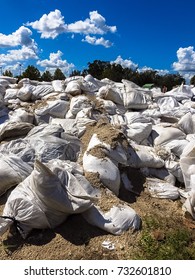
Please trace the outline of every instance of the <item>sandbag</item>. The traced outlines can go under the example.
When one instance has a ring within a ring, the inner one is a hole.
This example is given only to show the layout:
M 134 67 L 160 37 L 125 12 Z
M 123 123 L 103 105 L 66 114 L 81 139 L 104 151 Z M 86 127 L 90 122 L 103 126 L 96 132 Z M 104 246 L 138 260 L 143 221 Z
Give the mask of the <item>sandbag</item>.
M 85 172 L 89 172 L 97 174 L 99 178 L 105 186 L 109 189 L 118 197 L 120 185 L 120 173 L 118 167 L 107 157 L 102 158 L 98 158 L 89 154 L 90 153 L 85 152 L 83 158 L 83 167 Z
M 146 167 L 155 168 L 162 168 L 164 165 L 164 160 L 158 155 L 156 150 L 155 149 L 155 148 L 149 146 L 139 145 L 135 143 L 133 143 L 132 143 L 130 148 L 129 146 L 129 154 L 128 163 L 131 167 L 138 168 Z
M 27 177 L 30 175 L 33 169 L 29 164 L 23 161 L 20 157 L 13 154 L 14 155 L 3 155 L 1 152 L 0 157 L 0 195 L 4 194 L 4 193 L 12 187 L 15 186 L 21 182 Z
M 80 95 L 82 92 L 81 87 L 81 83 L 80 85 L 79 81 L 75 80 L 77 81 L 72 80 L 74 81 L 67 82 L 69 83 L 67 84 L 65 89 L 65 93 L 67 93 L 73 96 Z
M 24 83 L 23 85 L 24 86 L 20 88 L 17 93 L 17 97 L 21 100 L 24 101 L 30 101 L 31 99 L 31 97 L 34 90 L 35 92 L 36 87 L 28 83 Z
M 136 122 L 138 123 L 133 123 L 127 126 L 126 133 L 127 137 L 139 144 L 143 141 L 148 138 L 152 130 L 152 123 L 140 123 Z
M 61 178 L 56 175 L 45 165 L 36 160 L 34 169 L 30 175 L 11 192 L 5 205 L 3 212 L 3 216 L 10 217 L 17 221 L 18 229 L 24 239 L 30 232 L 34 228 L 42 229 L 47 228 L 54 228 L 64 222 L 70 214 L 81 213 L 83 212 L 92 206 L 93 202 L 97 200 L 97 191 L 93 192 L 93 188 L 86 179 L 87 187 L 83 188 L 84 181 L 80 181 L 80 174 L 78 178 L 64 169 Z M 13 221 L 8 218 L 0 218 L 0 236 L 12 225 Z M 90 189 L 90 195 L 86 192 Z
M 104 213 L 99 209 L 97 207 L 93 206 L 86 211 L 82 213 L 82 215 L 87 221 L 89 223 L 110 233 L 116 235 L 120 235 L 125 231 L 129 229 L 137 230 L 139 229 L 141 224 L 141 220 L 134 210 L 126 205 L 120 205 L 118 206 L 113 206 L 108 212 Z
M 43 104 L 43 106 L 42 107 L 35 110 L 35 116 L 37 120 L 38 123 L 45 123 L 43 122 L 49 123 L 49 118 L 52 117 L 65 118 L 65 116 L 69 108 L 69 102 L 61 100 L 57 100 L 53 101 L 47 101 L 47 104 Z
M 34 101 L 40 99 L 50 93 L 54 91 L 54 89 L 52 85 L 51 86 L 51 82 L 50 84 L 44 84 L 38 85 L 34 88 L 32 92 L 31 99 Z
M 178 188 L 171 184 L 162 180 L 161 180 L 154 178 L 146 178 L 146 182 L 147 188 L 151 196 L 156 198 L 169 199 L 174 200 L 178 199 L 180 195 L 178 189 Z
M 0 125 L 0 141 L 1 141 L 8 138 L 15 138 L 19 136 L 26 136 L 27 134 L 34 126 L 33 124 L 25 122 L 16 122 L 8 121 Z

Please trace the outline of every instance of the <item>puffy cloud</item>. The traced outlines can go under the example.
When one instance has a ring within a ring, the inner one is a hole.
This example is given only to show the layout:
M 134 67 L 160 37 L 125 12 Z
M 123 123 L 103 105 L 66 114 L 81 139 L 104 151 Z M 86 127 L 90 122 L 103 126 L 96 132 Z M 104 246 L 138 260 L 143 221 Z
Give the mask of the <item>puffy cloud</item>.
M 5 63 L 10 63 L 14 61 L 25 61 L 31 59 L 38 59 L 37 55 L 34 49 L 26 46 L 22 46 L 22 48 L 17 50 L 10 50 L 6 53 L 8 54 L 0 54 L 0 62 L 1 64 L 7 62 Z
M 40 33 L 41 33 L 41 38 L 50 38 L 54 39 L 55 38 L 60 34 L 64 32 L 66 32 L 66 26 L 64 21 L 64 17 L 62 16 L 60 11 L 56 9 L 56 10 L 51 12 L 47 15 L 48 14 L 44 14 L 40 19 L 35 21 L 36 22 L 29 22 L 25 25 L 30 26 L 36 30 Z
M 105 18 L 96 11 L 93 11 L 89 13 L 89 16 L 91 16 L 83 21 L 80 20 L 73 23 L 67 25 L 67 30 L 68 32 L 84 34 L 97 34 L 102 35 L 107 33 L 108 32 L 112 32 L 112 33 L 116 32 L 117 29 L 116 26 L 110 26 L 106 25 L 106 21 Z
M 195 73 L 195 54 L 194 47 L 190 46 L 186 48 L 182 48 L 182 47 L 177 50 L 177 55 L 178 61 L 173 63 L 173 69 L 176 71 L 183 72 L 183 71 L 187 72 L 194 71 Z
M 62 52 L 58 50 L 57 53 L 50 53 L 49 59 L 42 60 L 38 60 L 37 62 L 37 66 L 38 65 L 47 69 L 47 70 L 51 70 L 51 72 L 57 68 L 60 68 L 64 73 L 68 73 L 75 67 L 74 64 L 70 63 L 70 64 L 66 61 L 68 60 L 62 60 L 62 58 L 61 58 L 63 54 Z
M 105 40 L 103 37 L 99 38 L 94 37 L 96 36 L 90 36 L 89 35 L 85 36 L 85 39 L 82 39 L 82 42 L 86 42 L 93 45 L 101 45 L 107 48 L 111 47 L 113 45 L 109 40 Z
M 116 59 L 115 61 L 111 61 L 111 63 L 119 64 L 124 68 L 129 68 L 133 70 L 137 69 L 138 68 L 138 64 L 136 64 L 129 59 L 124 59 L 119 55 Z
M 36 46 L 36 45 L 33 39 L 31 38 L 32 32 L 30 29 L 23 26 L 20 27 L 20 28 L 11 34 L 7 35 L 0 33 L 0 48 L 4 48 L 22 46 Z
M 40 34 L 41 32 L 41 38 L 52 38 L 52 39 L 56 38 L 59 34 L 64 33 L 76 33 L 88 35 L 91 34 L 98 34 L 100 35 L 108 33 L 106 32 L 110 32 L 112 33 L 116 32 L 116 26 L 110 26 L 106 25 L 106 21 L 104 17 L 100 15 L 97 11 L 93 11 L 89 13 L 89 18 L 85 19 L 84 21 L 80 20 L 73 23 L 67 24 L 65 24 L 64 18 L 59 10 L 55 9 L 57 10 L 51 12 L 47 15 L 48 14 L 44 14 L 40 19 L 35 21 L 36 22 L 29 22 L 25 25 L 33 27 L 32 28 L 36 29 Z
M 161 75 L 162 76 L 170 73 L 169 70 L 164 69 L 166 70 L 158 69 L 154 69 L 150 67 L 145 66 L 143 67 L 138 69 L 139 72 L 152 71 L 156 71 L 158 75 Z

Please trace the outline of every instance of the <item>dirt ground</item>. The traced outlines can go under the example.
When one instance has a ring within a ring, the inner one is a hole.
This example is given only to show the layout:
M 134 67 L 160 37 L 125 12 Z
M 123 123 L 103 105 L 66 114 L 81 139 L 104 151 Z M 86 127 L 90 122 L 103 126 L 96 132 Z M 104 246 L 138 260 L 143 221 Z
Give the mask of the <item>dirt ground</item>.
M 128 230 L 119 236 L 115 236 L 88 224 L 80 214 L 70 216 L 63 224 L 52 230 L 48 229 L 44 230 L 33 230 L 27 239 L 23 240 L 19 234 L 12 234 L 7 232 L 1 237 L 0 252 L 0 259 L 3 260 L 102 260 L 122 260 L 133 259 L 137 248 L 141 232 L 144 228 L 144 223 L 139 231 Z M 113 205 L 124 204 L 128 205 L 135 210 L 142 220 L 147 216 L 162 218 L 164 225 L 163 232 L 161 229 L 161 235 L 165 234 L 169 228 L 179 227 L 186 227 L 194 232 L 195 224 L 191 219 L 185 217 L 182 211 L 182 202 L 180 199 L 175 201 L 164 199 L 152 198 L 148 192 L 144 185 L 145 181 L 139 170 L 126 167 L 126 171 L 134 187 L 132 192 L 127 191 L 121 184 L 119 196 L 117 197 L 103 186 L 96 175 L 88 173 L 85 174 L 86 177 L 93 185 L 101 190 L 101 198 L 97 205 L 104 211 L 109 210 Z M 112 144 L 116 141 L 122 141 L 125 139 L 119 139 L 110 126 L 103 122 L 98 126 L 93 126 L 89 127 L 81 139 L 83 144 L 83 151 L 85 151 L 92 134 L 97 131 L 105 142 L 106 140 L 105 136 L 102 127 L 106 128 L 108 143 L 113 136 Z M 102 243 L 109 240 L 114 246 L 113 251 L 102 247 Z M 0 199 L 0 214 L 2 214 L 7 195 L 5 194 Z M 80 157 L 80 162 L 83 160 Z

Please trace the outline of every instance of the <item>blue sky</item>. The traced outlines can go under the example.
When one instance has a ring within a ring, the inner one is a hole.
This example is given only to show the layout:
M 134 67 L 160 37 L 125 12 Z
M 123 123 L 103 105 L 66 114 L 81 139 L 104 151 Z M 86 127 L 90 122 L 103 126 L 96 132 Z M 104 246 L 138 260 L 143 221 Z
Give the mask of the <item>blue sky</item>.
M 36 0 L 2 0 L 0 12 L 0 66 L 2 70 L 9 69 L 15 74 L 19 74 L 20 69 L 24 70 L 29 65 L 34 65 L 41 71 L 48 70 L 52 72 L 58 67 L 67 75 L 74 69 L 82 70 L 88 67 L 87 63 L 97 59 L 119 63 L 124 67 L 137 68 L 141 71 L 148 69 L 157 70 L 161 73 L 173 73 L 178 72 L 187 78 L 195 74 L 195 1 L 191 0 L 180 1 L 160 0 L 119 0 Z

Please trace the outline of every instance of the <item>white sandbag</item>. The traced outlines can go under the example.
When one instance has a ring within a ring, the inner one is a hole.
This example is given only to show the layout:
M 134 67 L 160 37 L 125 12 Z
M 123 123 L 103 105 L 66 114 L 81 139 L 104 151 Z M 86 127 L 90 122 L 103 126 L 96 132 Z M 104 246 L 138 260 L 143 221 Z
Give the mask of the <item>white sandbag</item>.
M 17 78 L 6 76 L 0 76 L 0 79 L 3 80 L 7 81 L 9 84 L 16 84 L 17 80 Z
M 98 138 L 97 134 L 93 134 L 89 142 L 86 152 L 89 153 L 95 148 L 95 149 L 99 149 L 101 153 L 103 153 L 107 156 L 117 164 L 120 163 L 124 165 L 124 166 L 127 165 L 127 153 L 120 143 L 118 142 L 116 146 L 117 147 L 112 148 L 111 145 L 106 143 L 102 141 Z
M 41 137 L 50 136 L 50 135 L 55 136 L 61 138 L 61 133 L 64 132 L 64 131 L 61 125 L 57 124 L 41 124 L 38 126 L 36 126 L 31 129 L 31 131 L 27 134 L 26 139 L 28 140 L 30 138 L 37 138 Z
M 61 100 L 55 100 L 53 101 L 47 101 L 47 105 L 43 104 L 45 105 L 41 108 L 35 110 L 36 119 L 38 123 L 44 122 L 49 123 L 49 119 L 52 115 L 52 117 L 65 118 L 65 116 L 69 108 L 69 102 Z
M 106 86 L 102 86 L 98 91 L 98 97 L 100 97 L 100 98 L 113 101 L 114 103 L 123 105 L 124 104 L 121 94 L 120 90 L 113 86 L 107 85 Z
M 126 133 L 127 137 L 139 144 L 143 141 L 148 138 L 152 130 L 152 123 L 133 123 L 129 125 L 128 124 L 126 131 Z
M 39 138 L 31 137 L 29 139 L 30 145 L 34 148 L 37 158 L 42 162 L 47 162 L 50 160 L 54 159 L 58 159 L 76 161 L 78 157 L 80 151 L 80 147 L 81 145 L 79 140 L 77 141 L 70 141 L 53 136 L 48 136 L 44 135 L 46 136 L 40 136 Z
M 186 191 L 191 191 L 191 190 L 195 191 L 195 157 L 184 157 L 180 158 L 180 164 L 184 179 L 185 187 Z
M 92 106 L 90 100 L 85 96 L 84 96 L 78 95 L 80 96 L 72 97 L 72 98 L 70 102 L 70 110 L 73 115 L 77 115 L 78 112 L 85 108 L 91 108 Z
M 3 139 L 11 138 L 15 137 L 15 138 L 19 136 L 26 136 L 27 134 L 34 126 L 33 124 L 25 122 L 16 122 L 8 121 L 0 125 L 0 141 L 5 140 Z
M 195 131 L 195 121 L 193 121 L 192 114 L 189 112 L 183 116 L 179 121 L 178 124 L 180 129 L 183 130 L 184 133 L 187 134 L 193 134 Z
M 131 90 L 131 91 L 127 89 L 127 91 L 123 92 L 122 95 L 124 107 L 127 109 L 146 109 L 148 106 L 147 102 L 146 97 L 143 93 L 135 89 Z
M 20 108 L 16 109 L 14 111 L 10 111 L 9 113 L 9 117 L 10 121 L 15 122 L 22 122 L 33 123 L 34 119 L 34 115 L 33 114 L 28 112 L 24 109 Z
M 132 143 L 132 147 L 129 148 L 129 157 L 128 162 L 131 167 L 138 168 L 146 167 L 155 168 L 162 168 L 164 165 L 164 161 L 157 153 L 155 149 L 155 148 L 149 146 L 139 145 L 135 143 Z
M 93 77 L 93 76 L 89 74 L 87 75 L 86 75 L 83 82 L 82 83 L 82 88 L 84 91 L 95 92 L 99 90 L 99 88 L 105 85 L 105 83 Z M 87 87 L 86 85 L 85 81 L 86 83 L 87 81 Z
M 166 144 L 171 141 L 176 139 L 178 140 L 182 140 L 186 138 L 186 134 L 179 129 L 175 127 L 170 126 L 164 127 L 160 124 L 161 125 L 154 125 L 153 127 L 151 137 L 152 135 L 154 145 L 157 146 L 165 145 Z
M 32 85 L 31 85 L 28 83 L 23 83 L 23 87 L 20 88 L 17 93 L 17 96 L 20 100 L 25 101 L 30 101 L 31 99 L 31 97 L 34 90 L 35 92 L 36 88 L 36 87 Z
M 143 167 L 145 168 L 141 168 L 141 170 L 140 170 L 145 177 L 152 177 L 160 179 L 165 181 L 175 186 L 176 180 L 175 176 L 169 172 L 166 168 L 149 168 Z
M 69 85 L 67 84 L 73 81 L 75 81 L 79 83 L 80 84 L 83 82 L 84 78 L 85 77 L 77 75 L 75 76 L 67 77 L 65 80 L 65 86 Z
M 172 159 L 168 159 L 166 160 L 165 161 L 165 167 L 179 182 L 184 183 L 183 173 L 182 172 L 180 164 L 178 161 L 170 160 Z
M 113 101 L 109 100 L 105 100 L 100 98 L 97 98 L 97 99 L 99 103 L 98 109 L 100 108 L 104 111 L 110 115 L 115 115 L 117 110 L 117 106 L 116 105 Z
M 122 126 L 120 127 L 125 127 L 125 129 L 127 124 L 125 116 L 120 114 L 113 114 L 115 115 L 110 115 L 109 117 L 111 125 L 116 126 L 114 127 L 118 127 Z
M 167 144 L 163 144 L 163 146 L 169 149 L 170 149 L 171 152 L 179 158 L 182 154 L 185 148 L 188 144 L 189 142 L 185 139 L 178 140 L 176 139 L 174 140 L 170 140 L 172 141 L 165 143 Z
M 52 85 L 51 86 L 51 82 L 50 84 L 47 84 L 43 85 L 45 84 L 38 85 L 35 87 L 32 93 L 31 99 L 34 101 L 40 99 L 50 93 L 54 91 L 54 89 Z
M 65 90 L 65 82 L 61 80 L 56 80 L 52 81 L 52 86 L 55 92 L 64 92 Z
M 67 82 L 69 83 L 67 84 L 65 89 L 65 93 L 67 93 L 73 96 L 80 95 L 82 91 L 81 88 L 81 83 L 80 85 L 79 81 L 75 80 L 77 81 L 72 80 L 74 81 Z
M 140 218 L 133 209 L 125 205 L 121 205 L 117 206 L 113 206 L 108 212 L 104 213 L 99 209 L 97 207 L 93 206 L 83 213 L 82 214 L 82 215 L 87 221 L 89 223 L 110 233 L 116 235 L 120 235 L 125 231 L 129 229 L 137 230 L 139 229 L 141 224 L 141 220 Z
M 71 214 L 83 212 L 92 206 L 94 200 L 97 199 L 97 195 L 87 194 L 86 189 L 92 188 L 87 181 L 88 186 L 84 189 L 82 185 L 76 177 L 68 171 L 64 170 L 64 175 L 59 179 L 47 166 L 36 160 L 34 169 L 30 175 L 12 191 L 5 205 L 3 212 L 3 216 L 12 217 L 17 222 L 18 228 L 23 238 L 26 238 L 30 231 L 34 228 L 44 229 L 45 228 L 54 228 L 66 220 L 67 216 Z M 4 219 L 4 223 L 0 223 L 0 236 L 8 229 L 11 224 L 10 219 Z
M 25 162 L 19 157 L 13 154 L 14 155 L 6 155 L 0 154 L 0 195 L 4 194 L 7 190 L 23 181 L 26 177 L 30 175 L 33 169 L 29 164 Z
M 175 200 L 179 198 L 180 194 L 179 193 L 178 188 L 171 184 L 167 182 L 154 178 L 146 178 L 146 182 L 147 188 L 151 196 L 156 198 L 169 199 Z
M 180 156 L 183 157 L 190 157 L 195 158 L 195 139 L 193 139 L 189 142 L 188 143 L 183 151 L 182 155 Z
M 4 96 L 4 100 L 5 104 L 8 104 L 8 101 L 13 99 L 17 99 L 17 97 L 18 89 L 14 89 L 8 88 L 8 90 L 7 88 Z
M 125 116 L 126 122 L 128 125 L 134 123 L 152 123 L 152 121 L 153 121 L 151 117 L 144 116 L 143 113 L 144 112 L 129 112 L 129 111 L 125 113 Z
M 102 158 L 98 158 L 89 154 L 88 152 L 85 152 L 83 158 L 83 167 L 85 172 L 99 173 L 98 177 L 102 182 L 102 183 L 116 195 L 118 196 L 119 192 L 120 184 L 120 173 L 118 167 L 107 157 Z
M 181 85 L 165 93 L 165 95 L 169 95 L 174 96 L 174 97 L 177 101 L 181 101 L 185 99 L 191 99 L 192 95 L 193 97 L 193 92 L 190 86 L 189 85 L 185 85 L 182 83 Z
M 82 110 L 77 114 L 75 122 L 75 126 L 78 132 L 78 135 L 76 135 L 80 138 L 85 132 L 88 124 L 89 125 L 94 125 L 96 122 L 97 121 L 87 117 L 83 117 L 79 116 L 80 112 L 81 114 L 83 110 Z
M 182 204 L 182 209 L 184 212 L 184 213 L 188 212 L 192 217 L 195 221 L 195 191 L 193 191 L 195 190 L 191 191 L 187 193 L 187 197 L 183 205 Z
M 69 133 L 77 136 L 78 134 L 78 127 L 77 129 L 75 119 L 66 119 L 56 118 L 50 117 L 49 123 L 52 124 L 56 124 L 61 125 L 65 133 Z

